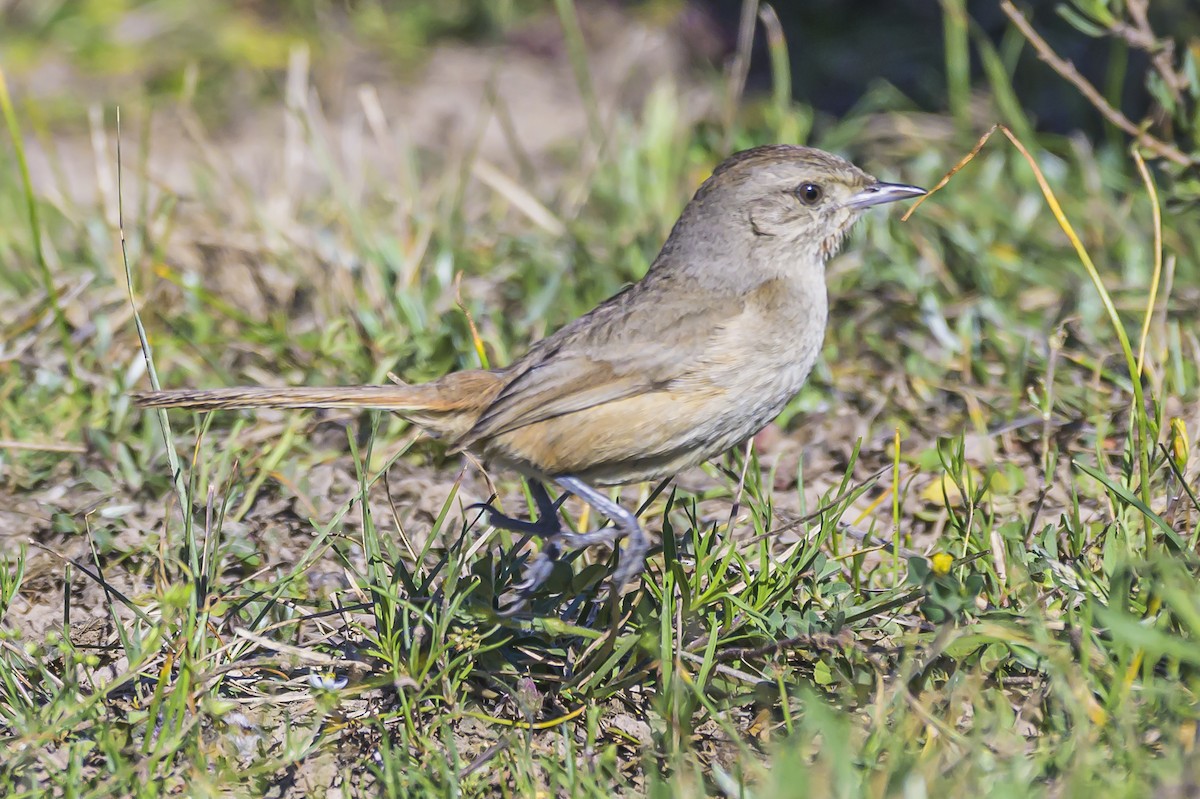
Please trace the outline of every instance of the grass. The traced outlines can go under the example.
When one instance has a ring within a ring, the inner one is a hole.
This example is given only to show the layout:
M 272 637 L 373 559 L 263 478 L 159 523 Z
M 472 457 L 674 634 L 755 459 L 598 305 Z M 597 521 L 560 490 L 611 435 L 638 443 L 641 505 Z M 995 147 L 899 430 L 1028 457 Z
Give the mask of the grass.
M 467 507 L 496 491 L 504 507 L 520 512 L 528 498 L 516 478 L 459 461 L 394 417 L 266 413 L 170 416 L 169 452 L 158 417 L 131 410 L 125 393 L 146 380 L 112 210 L 0 170 L 0 298 L 11 309 L 0 328 L 0 521 L 13 526 L 0 579 L 0 780 L 5 796 L 324 795 L 562 794 L 928 796 L 1186 795 L 1196 786 L 1200 612 L 1196 432 L 1200 427 L 1198 218 L 1162 212 L 1129 153 L 1069 139 L 1021 137 L 1045 182 L 1010 144 L 994 139 L 906 222 L 883 212 L 865 221 L 828 274 L 833 308 L 823 360 L 804 391 L 756 446 L 663 487 L 631 486 L 619 493 L 661 540 L 642 587 L 614 604 L 599 598 L 608 555 L 589 551 L 555 573 L 527 616 L 505 620 L 493 608 L 530 553 Z M 312 106 L 292 105 L 291 158 L 313 167 L 306 185 L 277 169 L 266 186 L 246 179 L 229 156 L 206 159 L 203 124 L 190 127 L 194 191 L 183 198 L 155 184 L 140 166 L 144 118 L 123 123 L 124 234 L 132 291 L 162 385 L 383 381 L 389 370 L 415 381 L 487 361 L 499 364 L 644 272 L 686 198 L 725 151 L 785 137 L 842 150 L 881 177 L 933 185 L 991 122 L 958 132 L 878 95 L 841 121 L 772 99 L 748 104 L 731 122 L 691 123 L 666 84 L 637 113 L 591 118 L 581 153 L 535 154 L 551 177 L 484 186 L 474 152 L 377 142 L 369 158 L 342 148 Z M 36 131 L 27 99 L 6 116 L 17 149 Z M 601 523 L 573 500 L 563 512 L 580 529 Z M 963 19 L 949 15 L 946 32 L 965 48 Z

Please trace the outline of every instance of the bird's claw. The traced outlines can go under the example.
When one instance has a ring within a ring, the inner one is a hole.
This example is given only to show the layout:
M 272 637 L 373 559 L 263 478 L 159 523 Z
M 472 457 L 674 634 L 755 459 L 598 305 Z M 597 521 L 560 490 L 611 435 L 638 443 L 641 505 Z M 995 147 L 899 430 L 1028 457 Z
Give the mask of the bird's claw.
M 649 541 L 636 541 L 632 537 L 622 552 L 619 565 L 613 573 L 611 579 L 611 589 L 618 592 L 626 585 L 637 579 L 644 571 L 645 559 L 649 549 Z
M 498 612 L 502 616 L 512 616 L 524 609 L 537 591 L 550 577 L 562 551 L 556 536 L 547 540 L 541 551 L 530 560 L 525 569 L 525 579 L 513 586 L 517 596 L 512 602 Z
M 527 565 L 525 571 L 525 579 L 514 587 L 520 597 L 527 600 L 549 579 L 558 560 L 558 547 L 549 545 L 536 555 Z

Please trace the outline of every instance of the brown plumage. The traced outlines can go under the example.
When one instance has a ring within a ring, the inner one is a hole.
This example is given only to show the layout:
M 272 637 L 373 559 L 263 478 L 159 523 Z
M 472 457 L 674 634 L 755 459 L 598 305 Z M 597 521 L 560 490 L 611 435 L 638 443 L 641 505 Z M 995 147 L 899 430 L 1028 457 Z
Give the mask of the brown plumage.
M 398 412 L 446 439 L 454 449 L 469 449 L 539 481 L 553 481 L 588 501 L 618 524 L 612 535 L 569 535 L 561 530 L 540 484 L 533 484 L 543 518 L 532 525 L 493 514 L 493 523 L 515 529 L 535 529 L 546 541 L 541 559 L 532 565 L 524 590 L 531 591 L 546 575 L 561 546 L 630 537 L 629 552 L 613 580 L 618 585 L 639 572 L 648 543 L 634 516 L 589 487 L 661 479 L 715 456 L 751 436 L 772 419 L 800 389 L 820 351 L 827 311 L 823 265 L 864 208 L 924 193 L 915 187 L 880 183 L 841 158 L 810 148 L 773 144 L 739 153 L 721 163 L 688 204 L 646 277 L 541 341 L 506 369 L 459 371 L 426 384 L 329 388 L 242 388 L 145 392 L 134 396 L 144 407 L 181 407 L 202 410 L 263 407 L 302 408 L 374 408 Z

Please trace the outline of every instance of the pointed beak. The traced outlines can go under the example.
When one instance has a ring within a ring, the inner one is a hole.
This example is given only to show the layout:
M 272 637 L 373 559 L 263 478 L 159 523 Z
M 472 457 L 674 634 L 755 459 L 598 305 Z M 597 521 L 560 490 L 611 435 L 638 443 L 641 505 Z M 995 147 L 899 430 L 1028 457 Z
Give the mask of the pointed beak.
M 874 206 L 920 196 L 928 193 L 924 189 L 910 185 L 891 183 L 877 182 L 861 190 L 850 198 L 846 203 L 847 208 L 863 209 Z

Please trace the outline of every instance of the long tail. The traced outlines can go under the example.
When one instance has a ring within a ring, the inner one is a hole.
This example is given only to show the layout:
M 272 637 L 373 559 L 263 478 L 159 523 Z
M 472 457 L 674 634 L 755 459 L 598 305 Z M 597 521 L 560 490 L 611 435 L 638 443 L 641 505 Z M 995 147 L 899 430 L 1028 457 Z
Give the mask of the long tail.
M 434 381 L 420 384 L 368 385 L 333 387 L 298 387 L 286 388 L 243 387 L 205 390 L 185 389 L 139 392 L 132 395 L 138 405 L 149 408 L 188 408 L 196 410 L 210 410 L 248 408 L 328 408 L 373 409 L 397 411 L 421 423 L 437 422 L 431 426 L 444 432 L 452 432 L 470 425 L 493 400 L 507 382 L 507 373 L 500 370 L 467 370 L 448 374 Z
M 137 405 L 148 408 L 186 408 L 198 410 L 253 408 L 346 408 L 392 410 L 450 410 L 444 397 L 430 385 L 363 385 L 325 388 L 296 387 L 292 388 L 239 387 L 204 390 L 185 389 L 139 392 L 132 395 Z

